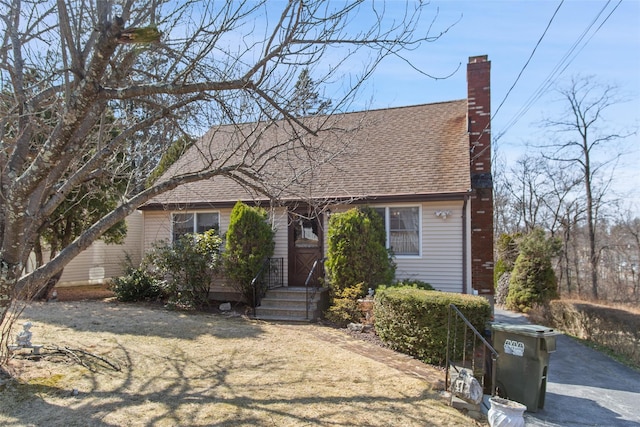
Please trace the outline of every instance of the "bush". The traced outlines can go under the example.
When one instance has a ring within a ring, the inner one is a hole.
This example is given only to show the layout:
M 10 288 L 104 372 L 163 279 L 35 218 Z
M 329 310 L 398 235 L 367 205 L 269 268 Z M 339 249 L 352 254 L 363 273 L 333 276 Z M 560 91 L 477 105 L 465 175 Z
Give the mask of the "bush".
M 510 285 L 510 281 L 511 273 L 503 273 L 501 277 L 498 280 L 495 293 L 495 303 L 502 306 L 506 304 L 508 294 Z
M 383 221 L 379 214 L 374 209 L 366 208 L 354 208 L 342 213 L 333 214 L 329 221 L 327 259 L 325 264 L 330 286 L 330 308 L 325 314 L 327 319 L 341 325 L 354 321 L 359 322 L 361 314 L 357 308 L 357 299 L 364 297 L 369 288 L 376 289 L 378 285 L 391 283 L 395 274 L 395 265 L 392 259 L 392 255 L 385 245 L 386 236 Z
M 375 329 L 380 338 L 391 348 L 419 359 L 425 362 L 435 364 L 443 364 L 446 359 L 446 351 L 449 310 L 449 304 L 455 304 L 458 308 L 478 331 L 484 331 L 485 325 L 491 318 L 491 308 L 487 300 L 483 297 L 433 291 L 405 287 L 395 288 L 379 289 L 374 300 Z M 458 322 L 458 336 L 462 336 L 464 327 L 463 322 Z
M 231 282 L 233 287 L 242 294 L 246 301 L 254 307 L 257 303 L 254 299 L 254 294 L 251 282 L 259 272 L 267 258 L 273 255 L 275 245 L 274 238 L 275 233 L 267 221 L 267 213 L 264 209 L 257 207 L 251 207 L 239 201 L 234 207 L 231 214 L 229 227 L 226 236 L 226 246 L 224 254 L 224 263 L 225 275 Z
M 155 266 L 155 272 L 163 281 L 163 287 L 168 299 L 168 304 L 184 308 L 199 308 L 205 306 L 209 303 L 208 295 L 213 276 L 220 268 L 220 248 L 222 240 L 214 229 L 201 234 L 187 234 L 179 238 L 173 245 L 163 242 L 157 243 L 148 255 L 148 262 Z
M 333 297 L 332 304 L 325 313 L 326 320 L 338 326 L 343 327 L 352 322 L 361 323 L 363 320 L 364 315 L 360 309 L 357 301 L 361 298 L 364 293 L 364 284 L 360 284 L 355 286 L 346 288 L 339 291 L 340 293 Z
M 518 255 L 518 240 L 522 237 L 521 233 L 516 233 L 512 234 L 501 234 L 496 243 L 496 256 L 497 260 L 494 267 L 494 287 L 496 291 L 496 304 L 505 305 L 509 286 L 509 279 Z
M 410 288 L 426 290 L 436 290 L 433 286 L 426 282 L 415 279 L 404 279 L 396 281 L 390 285 L 384 287 L 385 288 Z
M 547 238 L 542 230 L 537 229 L 523 237 L 519 244 L 520 251 L 511 274 L 509 289 L 506 300 L 507 309 L 526 312 L 536 305 L 547 304 L 550 300 L 558 297 L 557 288 L 557 280 L 550 260 L 560 252 L 560 241 L 554 237 Z
M 130 258 L 127 258 L 124 274 L 124 276 L 113 279 L 110 288 L 115 294 L 118 301 L 126 302 L 147 301 L 155 301 L 160 300 L 165 296 L 160 281 L 143 266 L 137 268 L 132 265 Z
M 610 307 L 581 301 L 561 300 L 550 301 L 546 308 L 546 315 L 552 326 L 576 337 L 591 341 L 605 347 L 618 357 L 623 359 L 626 363 L 640 370 L 640 348 L 638 344 L 640 340 L 640 315 L 624 308 Z

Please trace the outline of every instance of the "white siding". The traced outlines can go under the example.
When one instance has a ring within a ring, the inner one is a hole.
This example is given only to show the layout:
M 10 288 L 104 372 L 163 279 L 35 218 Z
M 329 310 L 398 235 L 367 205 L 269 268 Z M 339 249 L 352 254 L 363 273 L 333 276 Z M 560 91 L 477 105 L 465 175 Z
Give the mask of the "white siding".
M 286 287 L 288 284 L 288 216 L 286 208 L 277 208 L 271 213 L 272 217 L 273 225 L 276 231 L 275 236 L 274 258 L 283 258 L 283 282 Z
M 463 229 L 463 201 L 452 201 L 450 202 L 436 202 L 393 204 L 371 204 L 370 207 L 409 206 L 421 206 L 421 254 L 417 256 L 396 256 L 395 261 L 397 265 L 396 279 L 415 279 L 430 283 L 436 289 L 449 292 L 463 292 Z M 347 205 L 336 205 L 331 208 L 331 212 L 336 213 L 345 211 L 352 207 Z M 437 217 L 436 212 L 447 212 L 446 218 L 442 214 Z M 325 254 L 327 239 L 325 233 Z
M 154 243 L 164 240 L 169 241 L 171 237 L 171 212 L 167 211 L 144 211 L 144 250 L 148 251 L 152 248 Z M 287 284 L 288 261 L 287 253 L 288 249 L 288 218 L 286 209 L 282 208 L 278 208 L 273 211 L 272 216 L 272 224 L 276 231 L 274 257 L 279 257 L 284 259 L 283 265 L 284 283 Z M 220 230 L 222 237 L 228 229 L 230 218 L 231 208 L 215 210 L 215 212 L 219 212 Z M 192 211 L 195 212 L 204 212 L 206 211 Z M 211 210 L 207 210 L 206 212 L 212 212 Z
M 146 254 L 153 246 L 153 244 L 162 241 L 169 241 L 171 237 L 171 230 L 170 213 L 166 211 L 143 211 L 144 219 L 144 234 L 143 249 Z
M 162 241 L 169 242 L 172 234 L 171 217 L 173 212 L 167 211 L 144 211 L 144 252 L 148 251 L 153 248 L 154 243 L 158 243 Z M 219 214 L 220 235 L 224 235 L 228 228 L 231 210 L 229 207 L 225 209 L 207 210 L 181 211 L 179 213 L 210 212 L 215 212 Z
M 397 265 L 396 279 L 415 279 L 427 282 L 439 290 L 450 292 L 463 292 L 463 274 L 463 201 L 452 201 L 450 202 L 433 202 L 400 204 L 370 205 L 371 207 L 396 206 L 420 206 L 421 220 L 421 254 L 417 256 L 398 256 L 394 259 Z M 144 250 L 150 250 L 154 241 L 169 240 L 171 235 L 170 211 L 144 211 Z M 278 208 L 272 212 L 272 223 L 276 231 L 274 257 L 283 258 L 284 283 L 287 284 L 288 262 L 288 216 L 285 208 Z M 220 214 L 220 231 L 223 235 L 228 228 L 231 209 L 217 210 Z M 352 205 L 337 205 L 330 208 L 333 213 L 347 211 Z M 324 254 L 326 254 L 328 240 L 326 233 L 328 218 L 325 214 Z M 448 215 L 435 215 L 445 211 Z
M 127 226 L 127 233 L 124 243 L 120 245 L 113 244 L 108 245 L 101 241 L 97 241 L 71 261 L 65 268 L 58 286 L 68 286 L 106 283 L 108 279 L 122 275 L 122 269 L 127 253 L 135 264 L 140 262 L 142 251 L 143 229 L 143 216 L 141 212 L 137 211 L 126 218 Z
M 397 258 L 398 269 L 395 275 L 399 278 L 415 278 L 429 283 L 439 290 L 451 292 L 463 292 L 463 202 L 459 202 L 439 203 L 423 203 L 422 208 L 422 253 L 420 259 Z M 449 213 L 446 217 L 435 215 L 443 212 Z

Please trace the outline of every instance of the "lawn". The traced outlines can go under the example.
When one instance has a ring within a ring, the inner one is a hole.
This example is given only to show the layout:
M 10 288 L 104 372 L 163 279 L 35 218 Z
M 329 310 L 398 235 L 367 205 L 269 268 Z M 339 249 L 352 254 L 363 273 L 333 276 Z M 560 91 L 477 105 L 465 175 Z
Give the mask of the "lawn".
M 445 404 L 434 388 L 443 375 L 440 371 L 402 355 L 350 336 L 344 331 L 314 324 L 280 324 L 260 322 L 239 316 L 171 311 L 160 307 L 100 301 L 33 303 L 26 309 L 18 323 L 32 321 L 33 344 L 45 344 L 39 361 L 18 353 L 9 363 L 14 379 L 0 379 L 0 426 L 34 425 L 99 426 L 389 426 L 461 426 L 478 424 Z

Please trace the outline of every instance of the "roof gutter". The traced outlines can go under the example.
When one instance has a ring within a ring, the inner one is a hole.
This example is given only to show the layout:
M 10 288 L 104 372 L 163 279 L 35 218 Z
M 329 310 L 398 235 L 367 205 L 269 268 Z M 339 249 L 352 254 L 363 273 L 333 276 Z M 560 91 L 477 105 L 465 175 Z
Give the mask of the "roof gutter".
M 330 196 L 317 200 L 324 204 L 346 203 L 351 204 L 384 203 L 401 203 L 416 202 L 439 201 L 465 200 L 468 196 L 467 192 L 452 192 L 448 193 L 408 194 L 386 195 L 348 196 Z M 237 200 L 220 200 L 213 202 L 166 202 L 168 203 L 154 202 L 148 203 L 139 207 L 139 210 L 147 211 L 160 210 L 167 210 L 171 211 L 178 210 L 225 208 L 234 206 Z M 282 199 L 278 201 L 281 206 L 293 205 L 296 206 L 303 202 L 310 202 L 302 199 Z M 258 205 L 269 204 L 269 199 L 245 199 L 244 203 Z

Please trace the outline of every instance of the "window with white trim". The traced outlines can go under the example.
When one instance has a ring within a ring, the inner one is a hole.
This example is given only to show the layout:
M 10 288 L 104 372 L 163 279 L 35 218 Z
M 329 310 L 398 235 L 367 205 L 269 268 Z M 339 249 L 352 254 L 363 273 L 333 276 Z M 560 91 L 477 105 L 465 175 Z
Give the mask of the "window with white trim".
M 420 255 L 420 208 L 417 206 L 401 206 L 399 207 L 378 207 L 374 208 L 379 215 L 384 219 L 386 235 L 386 243 L 388 248 L 392 249 L 395 255 L 404 255 L 413 256 Z
M 172 235 L 173 241 L 176 241 L 183 235 L 191 233 L 201 233 L 213 229 L 219 231 L 219 212 L 199 212 L 197 213 L 176 213 L 172 214 Z

